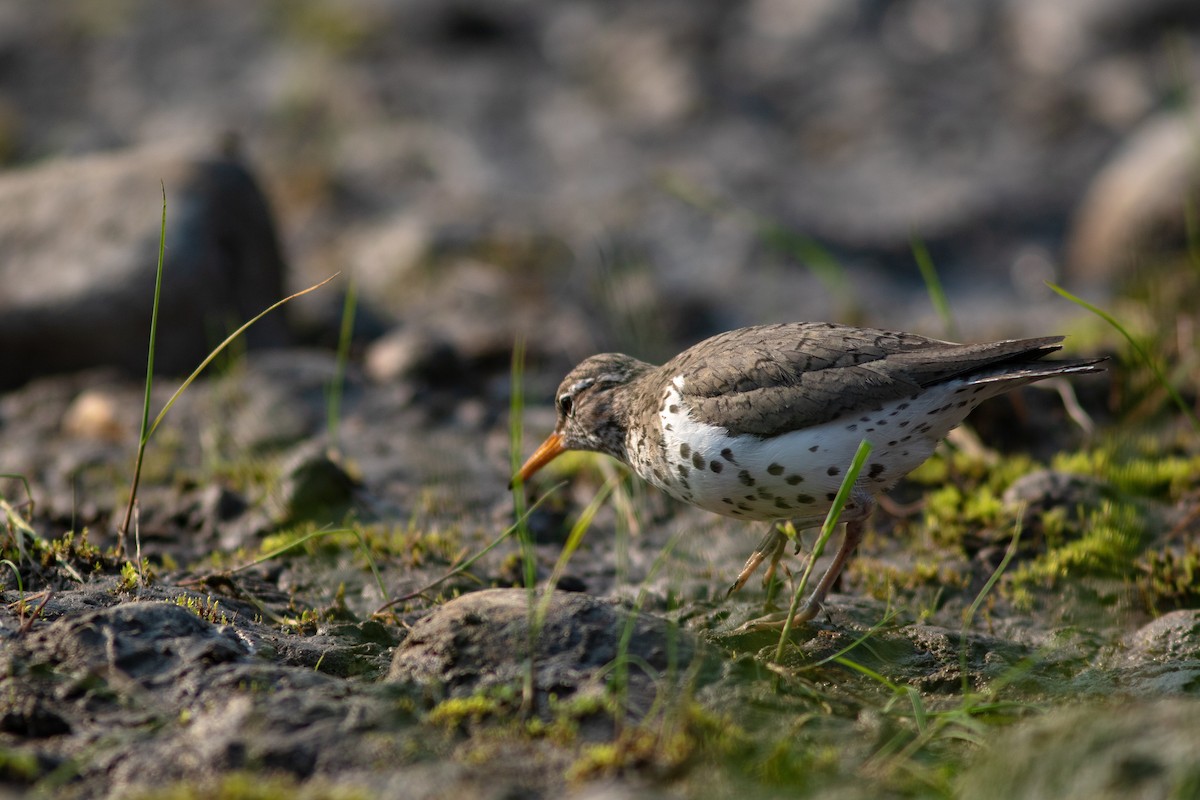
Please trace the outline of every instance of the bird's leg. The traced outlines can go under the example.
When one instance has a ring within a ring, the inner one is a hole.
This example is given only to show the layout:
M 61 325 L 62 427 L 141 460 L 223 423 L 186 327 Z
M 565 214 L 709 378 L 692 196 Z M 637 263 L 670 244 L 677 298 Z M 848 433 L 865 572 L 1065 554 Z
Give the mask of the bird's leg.
M 747 560 L 744 566 L 727 592 L 726 597 L 740 590 L 768 556 L 770 560 L 764 579 L 764 585 L 768 585 L 776 570 L 787 543 L 787 536 L 772 521 L 769 531 Z
M 797 612 L 794 622 L 801 623 L 814 619 L 820 611 L 825 600 L 849 558 L 863 538 L 865 526 L 863 519 L 855 519 L 847 522 L 843 542 L 836 553 L 832 562 L 802 608 Z
M 793 624 L 808 622 L 815 618 L 820 611 L 826 598 L 847 562 L 863 538 L 865 531 L 865 523 L 874 507 L 874 499 L 865 492 L 854 491 L 852 502 L 847 505 L 842 516 L 846 523 L 844 538 L 831 563 L 803 606 L 797 611 Z M 738 628 L 738 632 L 769 629 L 781 629 L 786 623 L 787 612 L 780 612 L 749 621 Z M 766 539 L 760 549 L 767 543 Z

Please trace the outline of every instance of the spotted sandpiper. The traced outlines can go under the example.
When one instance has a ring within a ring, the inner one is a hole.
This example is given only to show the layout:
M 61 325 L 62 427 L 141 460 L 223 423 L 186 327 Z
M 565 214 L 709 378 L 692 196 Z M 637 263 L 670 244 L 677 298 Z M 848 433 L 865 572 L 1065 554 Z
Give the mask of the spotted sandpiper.
M 788 540 L 773 522 L 790 519 L 800 528 L 822 523 L 862 439 L 874 447 L 841 514 L 847 524 L 843 543 L 796 619 L 813 619 L 859 541 L 877 496 L 927 459 L 939 441 L 983 400 L 1035 381 L 1061 375 L 1097 372 L 1099 359 L 1042 361 L 1060 348 L 1061 336 L 967 344 L 945 342 L 913 334 L 810 322 L 749 327 L 719 334 L 688 349 L 659 367 L 623 354 L 599 354 L 582 361 L 563 380 L 556 395 L 557 425 L 516 476 L 524 482 L 565 450 L 597 451 L 618 458 L 644 479 L 682 501 L 737 519 L 772 521 L 771 530 L 749 558 L 729 591 L 739 590 L 767 557 L 772 575 Z

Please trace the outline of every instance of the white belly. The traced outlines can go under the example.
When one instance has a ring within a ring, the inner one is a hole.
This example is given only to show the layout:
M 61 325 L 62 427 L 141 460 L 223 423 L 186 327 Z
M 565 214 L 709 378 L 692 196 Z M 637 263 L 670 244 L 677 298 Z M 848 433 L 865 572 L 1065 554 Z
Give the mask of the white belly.
M 991 392 L 989 386 L 956 381 L 870 411 L 843 416 L 829 422 L 766 439 L 754 436 L 730 437 L 725 429 L 693 420 L 678 391 L 683 379 L 677 377 L 659 416 L 669 468 L 657 476 L 639 464 L 639 472 L 651 482 L 678 499 L 724 515 L 744 519 L 794 519 L 798 524 L 813 525 L 824 519 L 863 438 L 874 447 L 860 473 L 856 486 L 874 495 L 888 488 L 931 456 L 936 444 Z

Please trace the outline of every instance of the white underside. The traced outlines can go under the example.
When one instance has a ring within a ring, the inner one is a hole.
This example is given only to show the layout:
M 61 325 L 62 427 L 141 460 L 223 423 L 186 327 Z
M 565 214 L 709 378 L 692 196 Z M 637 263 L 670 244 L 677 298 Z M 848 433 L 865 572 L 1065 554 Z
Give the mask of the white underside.
M 996 393 L 998 386 L 956 380 L 913 398 L 891 402 L 876 410 L 844 416 L 823 424 L 766 439 L 753 436 L 729 437 L 726 429 L 693 420 L 679 392 L 684 378 L 677 376 L 659 415 L 667 454 L 672 466 L 664 481 L 650 480 L 672 496 L 717 513 L 741 519 L 792 519 L 801 524 L 814 525 L 822 521 L 863 438 L 873 446 L 855 487 L 873 496 L 895 484 L 902 476 L 926 461 L 940 440 L 982 400 Z M 726 447 L 734 452 L 734 462 L 721 455 Z M 684 459 L 679 452 L 684 444 L 693 458 Z M 696 466 L 696 453 L 704 468 Z M 747 475 L 752 476 L 753 484 L 747 485 Z M 686 474 L 681 474 L 680 463 L 686 467 Z M 716 462 L 719 472 L 710 468 Z

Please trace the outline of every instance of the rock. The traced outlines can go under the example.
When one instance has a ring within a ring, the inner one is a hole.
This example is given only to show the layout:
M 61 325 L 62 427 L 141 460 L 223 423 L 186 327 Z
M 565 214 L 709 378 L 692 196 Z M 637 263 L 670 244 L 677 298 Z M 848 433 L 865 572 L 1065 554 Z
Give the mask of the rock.
M 1195 797 L 1197 775 L 1196 756 L 1200 749 L 1200 700 L 1179 698 L 1165 701 L 1100 703 L 1060 710 L 1016 725 L 988 747 L 962 777 L 956 795 L 984 800 L 992 798 L 1054 798 L 1058 800 L 1114 800 L 1129 798 Z
M 608 668 L 618 656 L 618 644 L 626 625 L 633 625 L 627 654 L 643 666 L 630 671 L 631 708 L 645 712 L 655 692 L 655 682 L 644 673 L 645 664 L 660 672 L 685 669 L 697 651 L 691 638 L 666 621 L 643 613 L 636 616 L 615 603 L 579 593 L 556 592 L 551 596 L 538 640 L 535 683 L 540 705 L 550 693 L 562 698 L 587 688 L 597 689 L 614 674 Z M 530 595 L 523 589 L 491 589 L 470 593 L 448 602 L 415 624 L 404 642 L 397 648 L 387 680 L 391 682 L 415 682 L 456 697 L 497 686 L 521 686 L 528 648 Z
M 1200 610 L 1190 609 L 1180 609 L 1166 614 L 1142 627 L 1129 637 L 1130 654 L 1159 661 L 1193 661 L 1200 667 Z
M 362 483 L 346 471 L 345 467 L 318 442 L 297 449 L 282 467 L 283 475 L 280 486 L 276 520 L 282 526 L 312 519 L 324 520 L 335 519 L 349 509 L 354 500 L 355 491 Z
M 67 616 L 30 636 L 31 661 L 52 663 L 60 672 L 82 676 L 92 674 L 107 676 L 111 680 L 133 679 L 147 688 L 159 687 L 176 692 L 187 691 L 180 683 L 181 676 L 194 670 L 197 664 L 211 665 L 241 659 L 249 655 L 246 647 L 233 633 L 204 620 L 192 611 L 170 602 L 134 602 L 77 615 Z
M 370 345 L 366 352 L 364 368 L 366 375 L 378 383 L 393 383 L 401 381 L 414 381 L 435 386 L 451 386 L 458 385 L 468 380 L 468 374 L 453 345 L 432 331 L 417 329 L 397 328 Z
M 116 396 L 101 389 L 86 389 L 74 399 L 65 411 L 62 422 L 62 431 L 70 436 L 104 441 L 119 442 L 137 435 L 135 431 L 128 429 L 123 423 L 121 411 Z
M 266 200 L 246 166 L 233 159 L 189 159 L 153 151 L 135 150 L 109 155 L 54 161 L 43 166 L 0 174 L 0 348 L 6 354 L 0 387 L 17 386 L 35 376 L 111 364 L 137 375 L 145 370 L 161 221 L 162 181 L 167 191 L 167 231 L 156 368 L 167 374 L 188 374 L 226 333 L 281 297 L 285 267 Z M 251 347 L 280 345 L 288 340 L 284 318 L 276 313 L 260 321 L 245 334 L 244 344 Z
M 1151 118 L 1129 133 L 1124 143 L 1098 171 L 1087 187 L 1070 229 L 1067 247 L 1067 266 L 1072 278 L 1094 282 L 1110 281 L 1136 260 L 1144 260 L 1148 253 L 1183 249 L 1185 244 L 1188 201 L 1200 184 L 1200 172 L 1196 169 L 1195 146 L 1196 116 L 1169 111 Z

